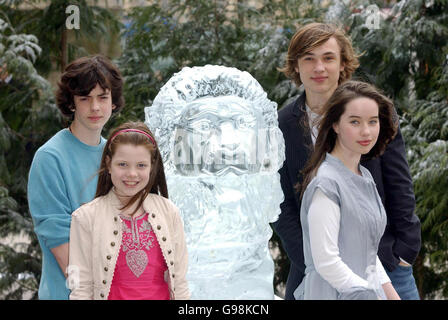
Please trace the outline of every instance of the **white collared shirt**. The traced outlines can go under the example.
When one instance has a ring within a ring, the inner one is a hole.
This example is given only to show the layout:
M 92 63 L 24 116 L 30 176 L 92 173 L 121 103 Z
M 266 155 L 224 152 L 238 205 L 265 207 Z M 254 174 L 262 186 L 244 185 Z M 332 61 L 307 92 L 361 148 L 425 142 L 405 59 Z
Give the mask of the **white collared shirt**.
M 313 145 L 315 145 L 316 140 L 318 135 L 317 121 L 319 121 L 320 117 L 320 115 L 312 111 L 307 104 L 305 104 L 306 110 L 308 116 L 309 126 L 311 130 L 311 136 Z

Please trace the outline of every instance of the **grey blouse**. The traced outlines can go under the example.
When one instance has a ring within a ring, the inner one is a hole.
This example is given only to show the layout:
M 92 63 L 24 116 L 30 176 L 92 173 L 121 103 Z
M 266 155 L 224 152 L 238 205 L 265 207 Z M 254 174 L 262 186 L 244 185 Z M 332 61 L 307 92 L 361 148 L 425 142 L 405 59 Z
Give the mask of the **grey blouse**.
M 374 181 L 369 171 L 361 165 L 358 166 L 362 176 L 357 175 L 352 172 L 337 158 L 327 153 L 324 161 L 319 168 L 316 175 L 307 187 L 302 200 L 300 215 L 303 233 L 303 246 L 306 269 L 304 279 L 294 293 L 295 299 L 375 299 L 379 296 L 384 297 L 384 293 L 380 284 L 375 290 L 362 287 L 355 287 L 339 292 L 318 274 L 314 266 L 310 246 L 309 229 L 307 216 L 313 196 L 317 188 L 340 207 L 340 225 L 338 239 L 338 246 L 341 259 L 351 270 L 362 278 L 367 280 L 369 273 L 375 270 L 378 246 L 385 229 L 387 217 Z

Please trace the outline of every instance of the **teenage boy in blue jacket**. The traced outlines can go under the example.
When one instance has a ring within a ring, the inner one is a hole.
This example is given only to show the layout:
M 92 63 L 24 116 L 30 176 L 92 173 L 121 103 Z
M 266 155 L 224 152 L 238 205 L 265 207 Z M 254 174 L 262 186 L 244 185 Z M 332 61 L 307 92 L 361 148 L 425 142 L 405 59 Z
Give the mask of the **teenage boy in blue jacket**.
M 350 40 L 343 31 L 329 24 L 311 23 L 300 28 L 291 39 L 285 65 L 282 71 L 299 86 L 303 85 L 305 91 L 295 101 L 279 111 L 279 126 L 285 138 L 286 159 L 280 171 L 281 183 L 285 198 L 281 206 L 281 213 L 278 221 L 273 225 L 291 262 L 286 288 L 285 299 L 294 299 L 293 293 L 304 277 L 305 267 L 304 263 L 302 233 L 300 221 L 300 201 L 294 187 L 298 182 L 302 182 L 301 172 L 311 154 L 318 131 L 312 120 L 319 117 L 321 109 L 340 83 L 349 79 L 359 65 Z M 405 145 L 399 129 L 396 137 L 388 146 L 384 154 L 378 158 L 361 161 L 362 165 L 369 169 L 374 179 L 387 214 L 387 226 L 379 246 L 378 255 L 395 289 L 402 299 L 419 299 L 412 268 L 421 246 L 421 236 L 420 221 L 414 213 L 415 199 L 411 177 L 405 154 Z

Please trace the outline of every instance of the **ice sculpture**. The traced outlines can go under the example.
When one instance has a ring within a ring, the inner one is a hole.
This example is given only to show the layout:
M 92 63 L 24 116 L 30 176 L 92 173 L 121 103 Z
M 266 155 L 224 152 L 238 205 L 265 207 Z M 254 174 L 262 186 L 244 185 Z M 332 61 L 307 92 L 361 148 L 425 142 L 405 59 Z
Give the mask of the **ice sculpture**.
M 184 222 L 189 258 L 187 277 L 193 299 L 274 299 L 273 284 L 274 266 L 268 243 L 272 233 L 269 223 L 275 221 L 280 213 L 279 205 L 284 200 L 278 172 L 284 161 L 284 140 L 278 125 L 276 103 L 270 101 L 259 83 L 249 73 L 228 67 L 208 65 L 202 67 L 184 68 L 173 76 L 161 89 L 150 107 L 145 107 L 145 122 L 155 134 L 164 162 L 170 199 L 179 207 Z

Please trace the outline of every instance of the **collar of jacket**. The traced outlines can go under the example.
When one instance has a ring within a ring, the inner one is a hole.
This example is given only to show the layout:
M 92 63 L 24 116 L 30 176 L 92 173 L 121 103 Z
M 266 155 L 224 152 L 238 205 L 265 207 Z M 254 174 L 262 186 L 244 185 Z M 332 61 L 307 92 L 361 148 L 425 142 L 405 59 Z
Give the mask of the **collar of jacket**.
M 114 208 L 115 214 L 119 214 L 123 205 L 117 196 L 113 189 L 112 188 L 106 196 L 105 196 L 107 204 L 108 203 Z M 160 213 L 158 207 L 154 206 L 153 197 L 159 197 L 159 195 L 154 195 L 156 194 L 149 193 L 146 197 L 142 204 L 143 206 L 144 211 L 151 214 Z
M 306 97 L 305 90 L 296 100 L 294 103 L 292 110 L 292 114 L 296 116 L 297 117 L 301 117 L 305 111 L 305 105 Z
M 171 299 L 175 298 L 175 288 L 173 279 L 176 273 L 175 270 L 178 266 L 174 265 L 174 257 L 176 253 L 174 249 L 175 245 L 171 228 L 168 224 L 167 214 L 173 214 L 168 210 L 161 212 L 165 208 L 160 208 L 155 204 L 154 197 L 160 197 L 150 193 L 143 202 L 144 211 L 148 213 L 148 222 L 150 223 L 159 244 L 168 269 L 165 274 L 165 280 L 169 286 Z M 122 229 L 121 220 L 119 216 L 122 204 L 113 190 L 111 190 L 105 197 L 104 203 L 110 204 L 110 221 L 105 221 L 103 226 L 111 231 L 107 234 L 115 234 L 117 243 L 105 241 L 102 244 L 103 250 L 100 252 L 109 252 L 100 257 L 106 268 L 102 270 L 105 281 L 101 281 L 99 285 L 103 287 L 95 296 L 100 299 L 107 299 L 110 290 L 110 286 L 113 278 L 113 274 L 121 245 L 122 235 Z M 106 269 L 113 271 L 108 273 Z

